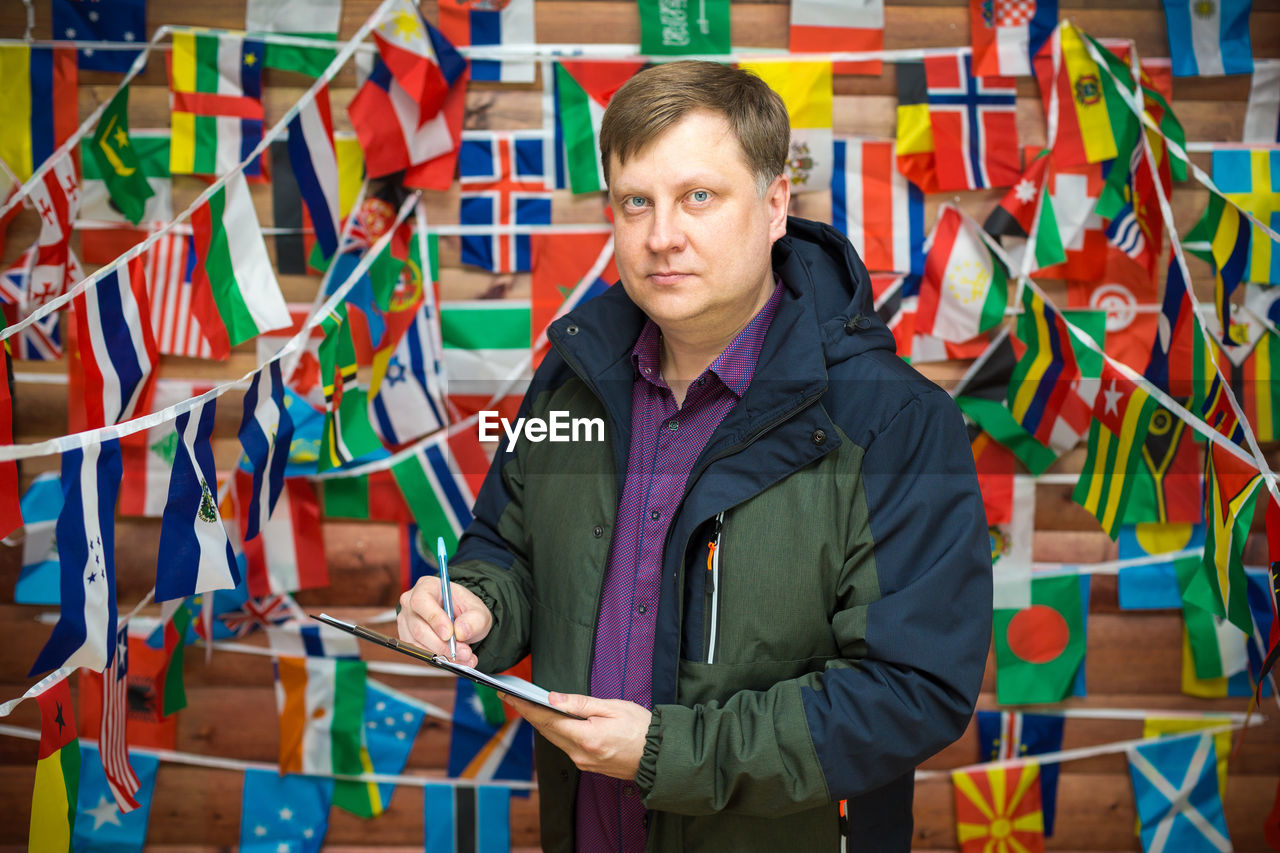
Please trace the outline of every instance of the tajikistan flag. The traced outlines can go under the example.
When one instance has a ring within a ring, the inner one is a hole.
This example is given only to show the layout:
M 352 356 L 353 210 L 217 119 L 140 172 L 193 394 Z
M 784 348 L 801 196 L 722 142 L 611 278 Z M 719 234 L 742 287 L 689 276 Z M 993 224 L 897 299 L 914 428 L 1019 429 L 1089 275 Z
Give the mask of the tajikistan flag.
M 1007 302 L 1007 274 L 1001 262 L 993 256 L 985 244 L 976 223 L 966 217 L 954 205 L 944 204 L 928 244 L 924 275 L 921 282 L 915 331 L 957 343 L 967 341 L 1001 322 Z

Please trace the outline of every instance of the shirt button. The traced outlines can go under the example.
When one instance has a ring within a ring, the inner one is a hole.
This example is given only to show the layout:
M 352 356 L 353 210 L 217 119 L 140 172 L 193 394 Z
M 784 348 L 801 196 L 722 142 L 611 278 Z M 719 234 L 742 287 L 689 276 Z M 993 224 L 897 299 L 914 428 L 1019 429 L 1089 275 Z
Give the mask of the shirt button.
M 634 786 L 630 785 L 626 785 L 623 790 L 626 797 L 632 797 L 636 796 L 636 790 Z
M 659 520 L 661 518 L 661 514 L 658 510 L 653 510 L 650 515 L 651 519 L 655 521 Z
M 637 608 L 638 613 L 643 614 L 647 613 L 647 605 L 643 604 L 639 604 Z
M 652 369 L 653 368 L 647 367 L 643 369 L 643 372 L 647 375 L 652 373 Z
M 703 377 L 698 379 L 697 384 L 699 386 L 705 386 L 706 382 L 706 379 L 707 378 Z
M 601 538 L 603 534 L 604 530 L 602 526 L 598 525 L 593 528 L 593 536 L 596 538 Z
M 667 426 L 669 430 L 674 431 L 678 430 L 678 420 L 673 419 L 668 422 Z

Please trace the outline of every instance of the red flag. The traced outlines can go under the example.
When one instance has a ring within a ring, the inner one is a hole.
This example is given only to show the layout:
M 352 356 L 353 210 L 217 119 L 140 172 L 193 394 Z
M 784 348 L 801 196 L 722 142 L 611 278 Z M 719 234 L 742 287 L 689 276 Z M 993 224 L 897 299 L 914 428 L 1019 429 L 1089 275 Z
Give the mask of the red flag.
M 72 700 L 67 677 L 63 677 L 60 681 L 49 687 L 35 697 L 41 712 L 41 734 L 38 755 L 38 759 L 44 759 L 77 739 L 77 731 Z
M 126 693 L 126 741 L 133 746 L 172 749 L 176 746 L 178 714 L 164 717 L 162 713 L 163 676 L 168 658 L 162 649 L 149 647 L 144 636 L 129 637 L 128 666 Z M 103 674 L 82 669 L 80 673 L 79 692 L 80 709 L 79 728 L 83 731 L 97 731 L 102 725 Z
M 0 463 L 0 537 L 5 536 L 24 523 L 20 508 L 19 476 L 16 459 Z M 8 344 L 3 344 L 0 348 L 0 446 L 13 444 L 12 415 L 11 374 L 8 355 Z
M 536 344 L 571 293 L 589 273 L 594 272 L 593 280 L 585 285 L 586 290 L 578 304 L 604 291 L 620 278 L 611 251 L 606 259 L 602 254 L 609 240 L 608 233 L 564 233 L 560 234 L 535 234 L 531 236 L 532 271 L 531 276 L 531 324 L 532 338 L 535 342 L 535 368 L 545 353 L 545 347 L 537 348 Z
M 261 534 L 243 544 L 247 565 L 249 594 L 254 597 L 326 586 L 329 582 L 323 537 L 320 525 L 319 504 L 313 484 L 304 478 L 287 478 L 271 518 L 262 528 Z M 238 468 L 235 474 L 235 489 L 238 514 L 248 506 L 248 495 L 252 488 L 252 475 Z
M 1016 466 L 1014 454 L 983 431 L 971 443 L 978 479 L 989 526 L 1009 524 L 1013 518 L 1014 479 Z
M 451 143 L 448 151 L 424 162 L 412 166 L 406 171 L 403 182 L 406 187 L 432 190 L 447 191 L 452 185 L 456 169 L 466 102 L 466 90 L 470 72 L 464 71 L 461 77 L 450 90 L 441 112 L 445 122 Z
M 128 653 L 127 624 L 118 626 L 116 637 L 116 655 L 103 674 L 102 711 L 99 747 L 103 766 L 108 785 L 121 812 L 126 814 L 140 806 L 133 796 L 140 788 L 140 783 L 128 761 L 126 733 Z

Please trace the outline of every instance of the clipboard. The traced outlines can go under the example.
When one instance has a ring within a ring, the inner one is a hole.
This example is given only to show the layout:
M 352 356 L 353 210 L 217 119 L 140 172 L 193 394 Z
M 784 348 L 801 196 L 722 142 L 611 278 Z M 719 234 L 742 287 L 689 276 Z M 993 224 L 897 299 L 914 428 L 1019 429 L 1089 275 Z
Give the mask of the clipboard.
M 586 719 L 550 704 L 548 691 L 519 677 L 511 675 L 489 675 L 473 668 L 455 662 L 442 655 L 434 654 L 419 646 L 405 642 L 362 626 L 341 620 L 324 613 L 310 614 L 313 619 L 362 639 L 394 650 L 431 666 L 445 670 L 473 682 L 516 697 L 574 719 Z

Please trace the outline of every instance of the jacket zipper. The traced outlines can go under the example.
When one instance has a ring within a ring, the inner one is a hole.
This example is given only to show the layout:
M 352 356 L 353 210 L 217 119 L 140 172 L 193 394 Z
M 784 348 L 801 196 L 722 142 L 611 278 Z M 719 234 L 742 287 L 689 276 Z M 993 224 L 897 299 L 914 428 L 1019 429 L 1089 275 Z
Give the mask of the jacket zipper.
M 721 533 L 722 535 L 724 511 L 720 511 L 714 520 L 712 539 L 708 544 L 707 571 L 705 582 L 704 613 L 704 646 L 706 650 L 705 659 L 707 664 L 713 664 L 718 634 L 718 605 L 720 585 Z

